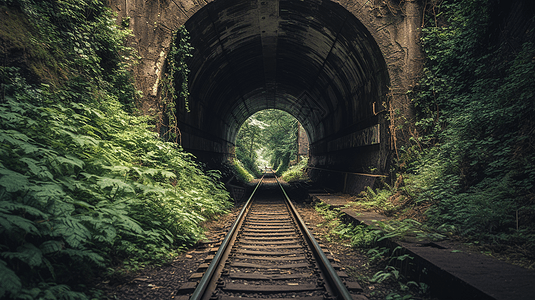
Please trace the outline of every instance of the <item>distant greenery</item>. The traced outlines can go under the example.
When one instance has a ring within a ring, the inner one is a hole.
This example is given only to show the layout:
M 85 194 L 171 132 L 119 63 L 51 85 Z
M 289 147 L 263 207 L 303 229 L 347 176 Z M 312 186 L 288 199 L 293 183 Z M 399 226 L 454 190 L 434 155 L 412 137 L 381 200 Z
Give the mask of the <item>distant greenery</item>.
M 298 122 L 294 117 L 284 111 L 271 109 L 258 112 L 249 118 L 241 127 L 237 137 L 236 156 L 252 174 L 257 175 L 258 164 L 266 164 L 273 168 L 279 176 L 288 169 L 291 160 L 297 160 L 297 142 Z M 265 161 L 264 163 L 259 162 L 259 152 Z
M 148 118 L 134 115 L 134 101 L 137 93 L 132 84 L 129 69 L 136 59 L 133 50 L 123 46 L 129 31 L 116 27 L 112 12 L 100 1 L 21 1 L 0 1 L 4 21 L 28 26 L 9 33 L 0 30 L 0 36 L 6 44 L 33 56 L 38 50 L 45 64 L 30 56 L 26 65 L 0 67 L 0 266 L 0 298 L 33 299 L 88 299 L 92 293 L 83 285 L 90 277 L 106 272 L 106 268 L 121 266 L 127 270 L 142 267 L 148 263 L 160 263 L 170 260 L 177 252 L 201 238 L 203 234 L 200 223 L 229 207 L 229 196 L 219 181 L 219 172 L 202 172 L 191 155 L 182 151 L 176 144 L 163 142 L 150 129 Z M 23 50 L 31 45 L 34 50 Z
M 306 172 L 306 168 L 308 164 L 308 157 L 302 157 L 299 163 L 289 168 L 283 173 L 281 177 L 284 181 L 289 182 L 305 180 L 304 181 L 310 180 L 309 179 Z
M 236 160 L 233 161 L 233 165 L 235 170 L 237 174 L 235 175 L 238 177 L 238 181 L 245 183 L 252 181 L 255 177 L 246 169 L 240 161 L 236 159 Z
M 235 151 L 237 160 L 241 162 L 241 166 L 250 174 L 256 178 L 260 178 L 261 174 L 258 164 L 258 155 L 257 151 L 263 143 L 263 130 L 269 126 L 269 125 L 258 120 L 254 116 L 248 118 L 242 126 L 241 126 L 236 139 L 236 146 Z
M 525 41 L 520 48 L 512 49 L 510 44 L 500 42 L 501 13 L 509 1 L 475 0 L 458 1 L 430 1 L 422 41 L 427 61 L 423 76 L 418 87 L 410 94 L 417 112 L 417 122 L 418 134 L 413 135 L 411 143 L 403 148 L 399 163 L 402 167 L 400 175 L 405 180 L 390 195 L 401 195 L 411 200 L 413 205 L 431 207 L 427 212 L 428 222 L 437 226 L 447 226 L 456 232 L 495 245 L 497 250 L 513 245 L 528 257 L 535 258 L 535 118 L 535 69 L 534 20 L 527 20 L 530 27 L 522 37 Z M 375 192 L 375 197 L 383 197 L 384 192 Z

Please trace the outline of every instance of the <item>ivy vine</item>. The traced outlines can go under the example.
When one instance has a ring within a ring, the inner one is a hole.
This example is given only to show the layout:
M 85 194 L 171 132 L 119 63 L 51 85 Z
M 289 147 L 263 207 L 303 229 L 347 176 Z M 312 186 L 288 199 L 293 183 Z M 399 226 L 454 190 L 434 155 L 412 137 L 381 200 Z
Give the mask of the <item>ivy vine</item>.
M 190 71 L 187 64 L 188 58 L 193 57 L 191 53 L 193 49 L 189 41 L 190 40 L 189 33 L 185 27 L 184 25 L 174 32 L 169 53 L 167 57 L 167 71 L 161 82 L 162 90 L 162 99 L 163 109 L 167 123 L 162 120 L 161 125 L 169 129 L 163 135 L 168 136 L 170 140 L 174 140 L 179 143 L 180 131 L 177 124 L 177 111 L 176 106 L 178 101 L 183 101 L 185 111 L 190 113 L 189 102 L 188 76 Z

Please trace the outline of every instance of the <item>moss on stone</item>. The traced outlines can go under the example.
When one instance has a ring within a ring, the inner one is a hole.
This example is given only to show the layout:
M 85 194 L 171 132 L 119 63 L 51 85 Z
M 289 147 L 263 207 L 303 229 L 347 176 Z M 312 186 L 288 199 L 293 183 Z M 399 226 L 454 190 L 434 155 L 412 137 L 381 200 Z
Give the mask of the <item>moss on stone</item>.
M 26 78 L 29 83 L 38 83 L 43 82 L 54 85 L 59 85 L 62 79 L 67 78 L 67 70 L 61 67 L 57 57 L 62 53 L 53 53 L 59 50 L 53 49 L 44 41 L 32 24 L 32 22 L 21 12 L 13 8 L 4 7 L 0 7 L 0 42 L 2 46 L 0 50 L 1 67 L 18 67 L 22 76 Z

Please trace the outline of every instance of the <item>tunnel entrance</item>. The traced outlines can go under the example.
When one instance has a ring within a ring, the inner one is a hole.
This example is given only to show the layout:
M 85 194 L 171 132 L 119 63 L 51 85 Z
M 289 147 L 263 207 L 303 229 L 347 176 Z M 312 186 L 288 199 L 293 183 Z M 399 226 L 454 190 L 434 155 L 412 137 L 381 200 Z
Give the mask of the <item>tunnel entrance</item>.
M 323 182 L 335 189 L 356 192 L 374 181 L 377 176 L 368 176 L 371 170 L 380 175 L 386 171 L 389 153 L 388 125 L 383 113 L 388 102 L 387 97 L 389 78 L 387 67 L 379 47 L 366 27 L 352 14 L 336 2 L 316 0 L 216 0 L 201 8 L 184 24 L 190 33 L 191 43 L 194 48 L 193 57 L 189 63 L 190 113 L 178 111 L 179 126 L 182 133 L 182 146 L 207 163 L 224 161 L 232 155 L 238 130 L 247 118 L 258 111 L 266 109 L 280 109 L 296 117 L 305 129 L 310 140 L 310 163 L 314 168 L 310 177 Z
M 238 132 L 235 142 L 235 156 L 250 173 L 258 178 L 262 175 L 263 170 L 270 168 L 279 175 L 285 172 L 291 166 L 295 165 L 303 160 L 308 161 L 308 138 L 306 133 L 297 119 L 287 112 L 275 109 L 270 109 L 257 112 L 248 118 L 241 126 Z

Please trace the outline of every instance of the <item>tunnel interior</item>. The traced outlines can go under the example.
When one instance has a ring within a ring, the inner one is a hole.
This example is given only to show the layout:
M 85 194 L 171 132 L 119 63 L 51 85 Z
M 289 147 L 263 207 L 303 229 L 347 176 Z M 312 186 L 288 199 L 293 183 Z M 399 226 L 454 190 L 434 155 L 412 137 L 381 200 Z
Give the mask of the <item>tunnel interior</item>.
M 310 162 L 316 169 L 316 179 L 339 182 L 344 173 L 384 172 L 388 158 L 388 134 L 386 120 L 380 112 L 387 101 L 389 79 L 387 67 L 380 49 L 368 30 L 354 15 L 335 2 L 316 0 L 215 0 L 196 12 L 185 24 L 190 34 L 190 41 L 194 49 L 189 65 L 190 113 L 181 108 L 178 116 L 182 137 L 182 146 L 204 161 L 222 161 L 231 156 L 237 133 L 244 121 L 255 112 L 265 109 L 280 109 L 293 115 L 304 127 L 310 142 Z M 355 175 L 360 182 L 354 188 L 367 184 L 370 178 Z M 344 177 L 344 190 L 347 185 L 347 177 Z

